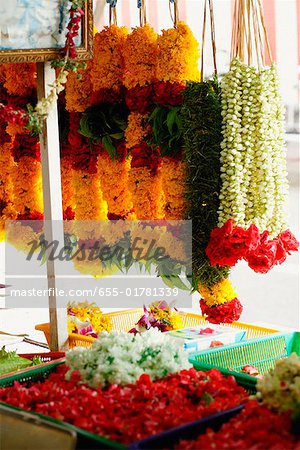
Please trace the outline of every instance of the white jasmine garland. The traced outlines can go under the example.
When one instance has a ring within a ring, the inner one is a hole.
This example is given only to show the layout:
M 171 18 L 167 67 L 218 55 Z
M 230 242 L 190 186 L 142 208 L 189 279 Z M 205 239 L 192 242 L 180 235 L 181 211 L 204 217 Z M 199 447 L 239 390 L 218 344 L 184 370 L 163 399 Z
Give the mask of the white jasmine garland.
M 103 388 L 110 384 L 115 384 L 124 385 L 136 382 L 141 375 L 145 373 L 149 375 L 154 380 L 175 372 L 192 367 L 189 363 L 187 355 L 180 340 L 161 332 L 156 329 L 151 329 L 143 333 L 135 335 L 131 333 L 120 332 L 102 333 L 100 338 L 89 348 L 76 348 L 68 353 L 66 357 L 66 363 L 69 369 L 66 375 L 66 379 L 70 379 L 71 375 L 74 371 L 79 371 L 81 378 L 81 382 L 85 383 L 94 388 Z
M 236 57 L 232 62 L 230 71 L 222 78 L 222 109 L 223 123 L 222 130 L 223 136 L 221 156 L 221 173 L 222 185 L 220 194 L 219 221 L 220 227 L 231 217 L 237 225 L 247 228 L 251 223 L 256 224 L 261 232 L 268 229 L 273 237 L 277 235 L 286 227 L 286 209 L 288 193 L 288 188 L 284 139 L 283 112 L 280 95 L 277 70 L 275 66 L 260 71 L 243 63 Z

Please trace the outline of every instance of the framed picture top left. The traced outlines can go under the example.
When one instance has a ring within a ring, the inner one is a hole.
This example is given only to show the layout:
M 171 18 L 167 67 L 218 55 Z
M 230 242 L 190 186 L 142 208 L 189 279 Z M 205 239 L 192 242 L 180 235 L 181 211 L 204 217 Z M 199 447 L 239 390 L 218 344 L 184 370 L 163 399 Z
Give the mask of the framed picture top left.
M 49 61 L 64 57 L 64 49 L 71 2 L 67 0 L 0 0 L 0 63 L 41 62 Z M 77 56 L 76 59 L 82 61 L 91 59 L 93 55 L 93 0 L 85 0 L 83 9 L 84 13 L 81 20 L 79 36 L 75 39 Z

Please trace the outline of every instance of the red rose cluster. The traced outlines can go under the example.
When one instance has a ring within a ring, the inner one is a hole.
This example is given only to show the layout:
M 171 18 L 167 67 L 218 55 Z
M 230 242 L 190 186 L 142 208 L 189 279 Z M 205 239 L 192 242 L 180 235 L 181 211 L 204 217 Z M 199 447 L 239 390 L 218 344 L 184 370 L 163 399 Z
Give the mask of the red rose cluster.
M 238 386 L 234 378 L 230 376 L 225 378 L 220 372 L 214 369 L 207 372 L 203 372 L 192 369 L 179 372 L 153 382 L 148 375 L 142 375 L 136 383 L 124 387 L 113 385 L 108 390 L 92 389 L 78 382 L 81 377 L 74 373 L 71 381 L 65 381 L 66 366 L 62 365 L 44 382 L 31 384 L 28 388 L 16 382 L 14 386 L 0 389 L 0 400 L 6 403 L 17 406 L 26 410 L 41 413 L 72 424 L 86 430 L 122 443 L 127 444 L 163 431 L 242 404 L 247 400 L 247 393 L 242 387 Z
M 277 264 L 283 263 L 288 255 L 293 251 L 297 251 L 299 247 L 299 243 L 290 230 L 283 231 L 277 237 L 271 240 L 268 231 L 260 233 L 257 227 L 253 224 L 246 230 L 238 226 L 234 226 L 234 222 L 230 218 L 222 227 L 213 229 L 211 233 L 209 242 L 206 249 L 206 253 L 212 265 L 229 266 L 234 266 L 239 260 L 243 259 L 248 262 L 249 267 L 259 273 L 266 273 Z
M 255 401 L 250 401 L 245 407 L 243 411 L 222 426 L 218 432 L 208 429 L 205 434 L 198 437 L 198 439 L 189 441 L 183 440 L 176 446 L 176 450 L 213 449 L 219 449 L 242 450 L 246 449 L 261 450 L 300 450 L 300 443 L 291 432 L 292 423 L 289 414 L 279 414 L 268 409 L 267 407 L 260 405 Z
M 66 35 L 65 47 L 64 48 L 65 55 L 72 59 L 76 59 L 77 53 L 76 49 L 75 40 L 79 33 L 81 20 L 83 15 L 84 15 L 84 11 L 76 6 L 71 6 L 69 13 L 70 17 L 69 22 L 67 26 L 68 31 Z
M 238 298 L 234 298 L 234 299 L 228 302 L 222 304 L 211 306 L 207 305 L 204 299 L 200 299 L 200 306 L 202 314 L 206 316 L 206 320 L 210 322 L 215 324 L 226 323 L 231 323 L 239 319 L 243 310 L 242 304 L 240 302 Z

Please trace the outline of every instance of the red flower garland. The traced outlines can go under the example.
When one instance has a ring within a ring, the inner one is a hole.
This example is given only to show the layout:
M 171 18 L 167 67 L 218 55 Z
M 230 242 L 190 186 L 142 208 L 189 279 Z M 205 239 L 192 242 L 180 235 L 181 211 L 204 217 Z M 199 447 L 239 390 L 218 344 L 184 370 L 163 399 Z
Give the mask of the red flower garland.
M 223 226 L 212 230 L 206 252 L 212 266 L 218 265 L 223 266 L 234 266 L 239 260 L 243 259 L 248 262 L 249 267 L 259 273 L 266 273 L 273 267 L 278 264 L 282 264 L 291 251 L 297 251 L 299 247 L 299 243 L 289 229 L 279 234 L 277 238 L 269 239 L 269 232 L 267 231 L 260 233 L 257 227 L 253 224 L 246 230 L 238 226 L 234 226 L 233 220 L 229 219 Z
M 200 306 L 202 314 L 206 316 L 206 320 L 210 322 L 215 324 L 226 323 L 231 323 L 239 319 L 243 310 L 242 303 L 241 305 L 240 301 L 236 298 L 232 300 L 232 301 L 218 305 L 212 306 L 208 306 L 202 298 L 200 301 Z
M 132 168 L 144 167 L 148 167 L 154 174 L 160 165 L 161 162 L 160 157 L 160 153 L 159 149 L 153 149 L 149 147 L 147 143 L 144 142 L 136 146 L 131 149 L 131 154 L 132 158 L 131 165 Z

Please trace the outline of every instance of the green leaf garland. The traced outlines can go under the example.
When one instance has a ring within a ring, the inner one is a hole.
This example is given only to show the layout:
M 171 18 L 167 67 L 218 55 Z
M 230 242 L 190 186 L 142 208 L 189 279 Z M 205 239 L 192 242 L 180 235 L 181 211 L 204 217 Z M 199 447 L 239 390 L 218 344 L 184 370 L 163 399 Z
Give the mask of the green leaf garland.
M 183 124 L 184 152 L 184 159 L 186 163 L 186 192 L 187 206 L 186 219 L 191 219 L 193 223 L 193 286 L 196 291 L 200 283 L 210 287 L 228 276 L 229 272 L 229 267 L 211 266 L 210 262 L 205 253 L 205 249 L 209 239 L 210 233 L 218 224 L 219 195 L 221 186 L 220 171 L 220 156 L 222 136 L 222 124 L 220 92 L 220 87 L 216 78 L 199 83 L 190 83 L 184 92 L 184 102 L 181 112 Z

